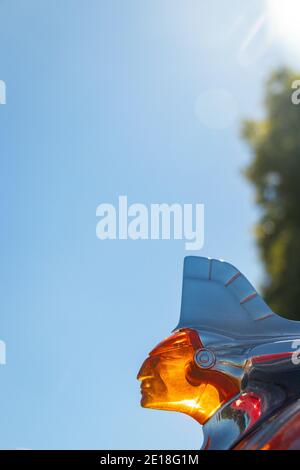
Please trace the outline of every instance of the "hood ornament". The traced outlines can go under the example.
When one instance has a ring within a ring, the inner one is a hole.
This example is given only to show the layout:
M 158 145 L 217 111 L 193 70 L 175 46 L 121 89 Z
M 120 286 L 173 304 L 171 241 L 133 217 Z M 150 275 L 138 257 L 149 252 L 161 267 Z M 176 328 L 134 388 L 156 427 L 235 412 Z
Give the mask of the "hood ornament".
M 184 265 L 182 299 L 180 319 L 172 335 L 160 343 L 152 350 L 139 371 L 138 378 L 141 382 L 142 407 L 181 412 L 191 416 L 203 425 L 204 439 L 203 449 L 275 449 L 300 448 L 300 361 L 296 350 L 300 345 L 300 322 L 284 319 L 272 311 L 243 274 L 230 264 L 219 260 L 197 257 L 185 257 Z

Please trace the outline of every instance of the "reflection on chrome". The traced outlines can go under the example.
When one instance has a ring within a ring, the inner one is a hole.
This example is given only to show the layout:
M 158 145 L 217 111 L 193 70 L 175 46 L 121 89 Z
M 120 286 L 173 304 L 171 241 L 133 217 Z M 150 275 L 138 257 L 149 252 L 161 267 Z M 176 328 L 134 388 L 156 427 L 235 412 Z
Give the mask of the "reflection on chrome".
M 182 412 L 192 417 L 203 426 L 204 436 L 203 449 L 274 449 L 297 448 L 297 440 L 300 435 L 300 369 L 292 359 L 295 352 L 294 344 L 300 337 L 300 323 L 282 318 L 274 313 L 265 303 L 249 282 L 235 267 L 222 261 L 195 257 L 186 257 L 184 267 L 182 302 L 180 320 L 173 334 L 161 342 L 149 353 L 138 374 L 141 385 L 141 405 L 145 408 Z M 287 426 L 289 433 L 281 432 Z M 293 427 L 288 426 L 289 421 L 293 422 Z

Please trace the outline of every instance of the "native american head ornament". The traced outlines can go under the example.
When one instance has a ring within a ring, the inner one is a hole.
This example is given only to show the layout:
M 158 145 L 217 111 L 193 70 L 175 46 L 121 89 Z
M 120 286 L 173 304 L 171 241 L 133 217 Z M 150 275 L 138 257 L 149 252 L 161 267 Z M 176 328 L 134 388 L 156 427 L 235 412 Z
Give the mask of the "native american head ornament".
M 182 299 L 180 319 L 172 335 L 160 343 L 152 350 L 139 371 L 138 378 L 141 382 L 141 405 L 146 408 L 176 411 L 188 414 L 203 425 L 204 439 L 203 449 L 262 448 L 300 448 L 300 391 L 300 359 L 297 350 L 300 346 L 300 322 L 288 320 L 274 313 L 263 300 L 243 274 L 230 264 L 219 260 L 196 257 L 186 257 L 184 265 Z M 288 441 L 281 436 L 285 428 L 291 430 L 288 424 L 292 418 L 295 422 Z

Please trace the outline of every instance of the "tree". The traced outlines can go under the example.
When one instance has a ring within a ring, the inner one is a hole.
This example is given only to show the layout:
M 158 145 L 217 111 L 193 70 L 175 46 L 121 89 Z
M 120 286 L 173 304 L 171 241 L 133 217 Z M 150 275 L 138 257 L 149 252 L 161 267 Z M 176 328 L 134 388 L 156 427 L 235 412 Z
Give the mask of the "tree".
M 266 117 L 261 121 L 247 120 L 243 125 L 243 137 L 249 144 L 253 154 L 253 159 L 246 171 L 246 176 L 256 188 L 256 201 L 261 210 L 261 215 L 255 229 L 255 233 L 261 258 L 265 267 L 266 275 L 263 287 L 264 295 L 266 300 L 275 312 L 291 319 L 300 320 L 300 106 L 292 103 L 292 85 L 300 76 L 287 69 L 281 69 L 271 75 L 266 85 L 265 102 Z

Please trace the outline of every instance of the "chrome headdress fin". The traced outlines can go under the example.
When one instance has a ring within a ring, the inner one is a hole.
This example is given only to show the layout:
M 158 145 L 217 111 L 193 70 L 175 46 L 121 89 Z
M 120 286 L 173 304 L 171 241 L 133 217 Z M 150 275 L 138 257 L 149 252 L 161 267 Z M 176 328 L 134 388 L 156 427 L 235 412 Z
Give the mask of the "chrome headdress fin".
M 182 300 L 180 320 L 176 329 L 187 328 L 192 328 L 216 331 L 235 336 L 276 336 L 284 333 L 292 336 L 300 333 L 300 322 L 287 320 L 274 313 L 264 301 L 244 275 L 240 271 L 230 264 L 219 260 L 192 256 L 185 258 L 184 265 Z

